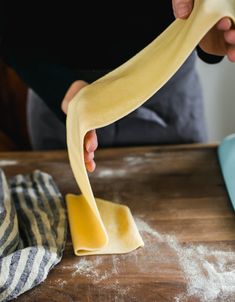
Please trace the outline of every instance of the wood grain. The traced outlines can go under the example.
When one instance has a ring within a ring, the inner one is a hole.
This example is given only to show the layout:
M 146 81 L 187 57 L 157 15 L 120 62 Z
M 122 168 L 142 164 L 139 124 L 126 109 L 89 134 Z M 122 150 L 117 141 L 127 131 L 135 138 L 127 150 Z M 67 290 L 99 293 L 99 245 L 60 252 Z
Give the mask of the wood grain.
M 146 223 L 161 236 L 166 235 L 174 236 L 181 246 L 200 245 L 208 249 L 235 252 L 235 221 L 234 213 L 225 188 L 218 162 L 216 145 L 183 145 L 178 146 L 123 148 L 98 150 L 96 157 L 97 167 L 95 172 L 89 176 L 95 196 L 112 201 L 122 203 L 129 206 L 135 218 Z M 50 272 L 45 282 L 16 299 L 21 302 L 70 301 L 173 301 L 187 292 L 187 281 L 179 265 L 177 256 L 166 242 L 161 242 L 149 234 L 141 233 L 146 244 L 145 247 L 125 255 L 113 255 L 78 257 L 74 256 L 69 233 L 62 261 Z M 20 173 L 28 173 L 35 169 L 39 169 L 52 175 L 63 195 L 67 193 L 78 193 L 79 191 L 73 177 L 66 152 L 60 151 L 54 152 L 23 152 L 1 153 L 0 165 L 8 177 Z M 198 297 L 188 297 L 186 301 L 200 301 Z M 87 265 L 81 271 L 81 261 L 85 261 Z

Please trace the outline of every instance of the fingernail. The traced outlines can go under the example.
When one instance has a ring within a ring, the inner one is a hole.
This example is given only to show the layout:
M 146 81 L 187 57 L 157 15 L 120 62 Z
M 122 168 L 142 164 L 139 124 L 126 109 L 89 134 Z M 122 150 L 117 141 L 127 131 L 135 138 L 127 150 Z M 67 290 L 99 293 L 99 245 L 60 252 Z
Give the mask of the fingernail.
M 179 4 L 176 9 L 177 16 L 178 18 L 182 18 L 188 16 L 189 12 L 190 14 L 190 9 L 189 5 L 185 4 Z

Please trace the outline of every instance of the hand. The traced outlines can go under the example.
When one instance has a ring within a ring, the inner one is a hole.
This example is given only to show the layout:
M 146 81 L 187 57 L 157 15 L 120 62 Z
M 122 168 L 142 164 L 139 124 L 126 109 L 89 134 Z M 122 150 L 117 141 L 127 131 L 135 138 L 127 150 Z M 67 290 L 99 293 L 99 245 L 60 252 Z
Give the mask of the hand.
M 85 135 L 84 144 L 84 159 L 86 167 L 89 172 L 93 172 L 95 169 L 94 152 L 97 148 L 98 147 L 98 143 L 97 139 L 96 132 L 95 130 L 91 130 Z M 61 107 L 64 113 L 67 113 L 68 104 L 79 90 L 88 85 L 88 83 L 84 81 L 80 80 L 77 81 L 76 81 L 71 85 L 66 93 L 64 98 L 61 104 Z
M 235 62 L 235 30 L 232 23 L 231 19 L 227 17 L 224 17 L 208 32 L 200 42 L 199 45 L 203 51 L 213 55 L 224 56 L 226 55 L 231 62 Z M 176 18 L 185 19 L 189 16 L 193 8 L 194 0 L 172 0 L 173 11 Z

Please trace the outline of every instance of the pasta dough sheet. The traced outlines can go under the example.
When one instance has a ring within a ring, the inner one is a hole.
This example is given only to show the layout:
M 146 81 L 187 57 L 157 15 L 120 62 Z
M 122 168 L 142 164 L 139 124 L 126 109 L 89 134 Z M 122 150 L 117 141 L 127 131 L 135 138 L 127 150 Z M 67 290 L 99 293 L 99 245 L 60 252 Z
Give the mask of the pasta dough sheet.
M 124 205 L 116 204 L 111 202 L 96 198 L 96 203 L 109 238 L 109 241 L 107 245 L 97 251 L 93 237 L 98 235 L 95 233 L 93 234 L 87 223 L 89 220 L 90 210 L 87 204 L 88 204 L 82 195 L 77 195 L 67 194 L 67 203 L 70 226 L 71 229 L 76 231 L 71 233 L 75 255 L 108 254 L 127 253 L 144 244 L 135 223 L 132 215 L 128 207 Z M 87 247 L 89 247 L 90 251 L 87 251 Z M 82 233 L 82 237 L 78 235 Z
M 125 63 L 96 81 L 80 90 L 69 104 L 66 123 L 68 152 L 72 170 L 83 197 L 73 198 L 69 195 L 66 197 L 69 214 L 70 229 L 72 234 L 74 251 L 76 255 L 128 252 L 144 244 L 128 211 L 129 219 L 119 216 L 118 212 L 123 210 L 122 206 L 114 205 L 110 203 L 103 203 L 95 199 L 90 184 L 84 161 L 84 136 L 90 130 L 106 126 L 120 119 L 138 108 L 165 84 L 181 66 L 203 37 L 222 17 L 227 16 L 235 20 L 235 0 L 196 0 L 193 11 L 187 20 L 175 20 L 159 37 Z M 122 237 L 118 230 L 122 229 L 124 221 L 131 225 L 125 227 L 129 239 Z M 136 242 L 133 246 L 130 233 L 136 235 Z M 117 231 L 109 231 L 115 227 Z M 110 220 L 106 218 L 110 215 Z

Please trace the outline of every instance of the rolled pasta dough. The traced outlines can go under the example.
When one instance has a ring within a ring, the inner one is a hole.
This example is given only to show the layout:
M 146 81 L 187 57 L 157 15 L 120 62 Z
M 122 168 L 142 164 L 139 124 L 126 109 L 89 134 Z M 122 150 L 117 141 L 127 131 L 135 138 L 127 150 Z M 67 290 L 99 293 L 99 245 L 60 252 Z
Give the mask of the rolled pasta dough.
M 95 200 L 86 170 L 84 160 L 83 147 L 85 134 L 90 130 L 106 126 L 118 120 L 138 108 L 166 83 L 180 67 L 203 37 L 222 17 L 227 16 L 235 20 L 235 0 L 196 0 L 193 11 L 187 20 L 175 20 L 159 37 L 125 63 L 96 81 L 80 90 L 69 104 L 67 116 L 67 141 L 69 157 L 73 173 L 82 194 L 78 196 L 68 194 L 66 198 L 71 232 L 75 255 L 118 253 L 129 252 L 144 244 L 139 233 L 129 209 L 124 206 L 101 200 Z

